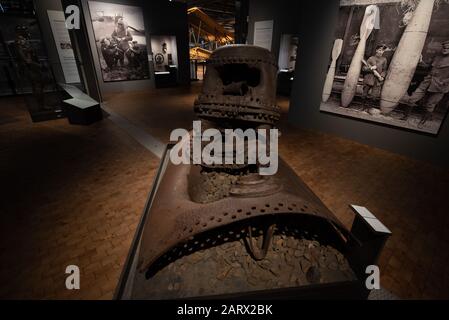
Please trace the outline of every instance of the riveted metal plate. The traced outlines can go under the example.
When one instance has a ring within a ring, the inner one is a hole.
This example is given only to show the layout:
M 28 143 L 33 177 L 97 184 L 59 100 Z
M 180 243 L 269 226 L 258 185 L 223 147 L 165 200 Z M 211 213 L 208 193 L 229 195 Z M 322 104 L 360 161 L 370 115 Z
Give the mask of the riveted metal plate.
M 280 159 L 278 172 L 275 177 L 282 188 L 277 192 L 267 196 L 257 197 L 236 197 L 230 196 L 207 205 L 194 202 L 189 197 L 189 176 L 202 168 L 197 166 L 168 164 L 165 174 L 160 184 L 145 226 L 140 246 L 139 263 L 139 271 L 144 272 L 159 258 L 171 249 L 188 241 L 200 234 L 232 223 L 260 216 L 288 214 L 297 215 L 311 215 L 327 220 L 344 229 L 331 212 L 282 159 Z

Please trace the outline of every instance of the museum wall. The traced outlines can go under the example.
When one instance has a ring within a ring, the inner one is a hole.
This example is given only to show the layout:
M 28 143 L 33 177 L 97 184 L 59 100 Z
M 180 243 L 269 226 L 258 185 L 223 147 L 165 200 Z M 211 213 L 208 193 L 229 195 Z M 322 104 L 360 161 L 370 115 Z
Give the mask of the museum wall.
M 314 2 L 314 6 L 307 6 L 307 10 L 300 15 L 300 47 L 297 65 L 297 75 L 293 87 L 289 118 L 291 122 L 306 128 L 327 132 L 377 147 L 440 165 L 449 166 L 449 126 L 446 119 L 437 136 L 400 129 L 378 124 L 325 113 L 319 111 L 322 90 L 327 71 L 328 62 L 334 38 L 335 26 L 337 22 L 339 6 L 337 1 L 318 0 Z
M 254 31 L 254 21 L 274 19 L 273 42 L 273 53 L 278 54 L 280 38 L 282 33 L 294 33 L 296 29 L 299 36 L 299 47 L 296 68 L 296 75 L 292 89 L 289 113 L 289 121 L 299 127 L 332 134 L 421 160 L 444 166 L 449 166 L 449 128 L 448 119 L 443 123 L 437 136 L 388 126 L 376 123 L 320 112 L 320 106 L 323 88 L 338 19 L 339 1 L 320 0 L 301 2 L 300 8 L 279 4 L 279 1 L 273 2 L 266 0 L 259 1 L 251 0 L 250 4 L 249 31 L 249 43 L 251 43 Z M 296 12 L 296 16 L 291 13 Z
M 254 25 L 256 21 L 274 20 L 273 29 L 272 49 L 271 50 L 278 60 L 282 34 L 296 34 L 298 30 L 297 21 L 291 17 L 300 10 L 300 2 L 296 1 L 280 0 L 276 1 L 268 0 L 249 0 L 248 38 L 247 39 L 248 44 L 254 44 Z M 286 14 L 289 15 L 286 19 Z
M 159 34 L 174 35 L 177 39 L 179 70 L 179 84 L 184 85 L 189 84 L 188 42 L 187 15 L 186 5 L 182 3 L 165 1 L 160 0 L 156 1 L 132 0 L 107 0 L 97 1 L 93 1 L 133 6 L 139 7 L 142 9 L 146 35 L 145 35 L 148 53 L 151 53 L 151 34 Z M 103 95 L 111 93 L 130 91 L 135 91 L 155 88 L 153 63 L 150 61 L 150 79 L 110 82 L 105 82 L 103 79 L 96 49 L 94 31 L 92 26 L 88 0 L 83 0 L 83 12 L 85 17 L 90 44 L 95 64 L 96 71 L 99 82 L 100 89 Z
M 65 82 L 64 74 L 61 66 L 58 53 L 51 28 L 47 12 L 47 10 L 52 10 L 63 11 L 61 1 L 57 0 L 34 0 L 34 6 L 41 30 L 43 39 L 48 56 L 49 62 L 51 64 L 56 81 L 63 83 Z

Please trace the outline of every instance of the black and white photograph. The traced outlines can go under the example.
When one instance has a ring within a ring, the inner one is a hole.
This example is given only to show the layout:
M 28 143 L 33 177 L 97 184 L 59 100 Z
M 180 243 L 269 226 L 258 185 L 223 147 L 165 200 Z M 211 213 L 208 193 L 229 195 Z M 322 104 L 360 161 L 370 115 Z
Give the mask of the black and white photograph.
M 449 0 L 341 0 L 339 15 L 328 71 L 323 90 L 321 111 L 426 133 L 437 135 L 445 119 L 449 105 Z
M 102 74 L 104 82 L 136 80 L 148 79 L 150 77 L 148 59 L 148 53 L 144 28 L 144 21 L 141 8 L 132 6 L 107 3 L 93 1 L 89 1 L 89 7 Z

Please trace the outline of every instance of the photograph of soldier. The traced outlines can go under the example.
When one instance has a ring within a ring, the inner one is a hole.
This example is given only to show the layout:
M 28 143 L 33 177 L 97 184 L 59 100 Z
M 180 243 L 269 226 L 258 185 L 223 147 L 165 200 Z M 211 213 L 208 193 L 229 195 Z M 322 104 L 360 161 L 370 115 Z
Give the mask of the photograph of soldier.
M 144 52 L 140 49 L 142 48 L 138 45 L 137 41 L 133 41 L 131 46 L 130 47 L 126 52 L 126 57 L 129 63 L 129 66 L 133 68 L 139 69 L 144 67 L 144 65 L 143 61 L 145 61 L 145 59 Z
M 382 45 L 376 46 L 376 51 L 375 55 L 371 56 L 364 64 L 362 68 L 364 73 L 363 82 L 363 92 L 362 97 L 365 101 L 365 99 L 372 99 L 379 98 L 380 96 L 382 86 L 385 79 L 388 64 L 387 59 L 383 55 L 388 46 Z M 364 107 L 365 108 L 367 104 L 365 102 Z
M 449 1 L 428 0 L 424 1 L 404 0 L 373 0 L 368 3 L 364 0 L 342 0 L 340 4 L 339 18 L 336 26 L 334 47 L 329 55 L 328 73 L 323 88 L 323 97 L 320 106 L 320 111 L 406 129 L 433 134 L 438 134 L 449 108 L 449 12 Z M 416 25 L 421 26 L 419 31 L 414 30 Z
M 117 48 L 116 47 L 111 40 L 111 38 L 103 38 L 101 41 L 101 50 L 102 56 L 106 63 L 107 67 L 105 70 L 107 72 L 112 71 L 117 65 L 117 57 L 118 59 L 116 52 L 117 52 Z
M 144 22 L 141 8 L 137 7 L 92 1 L 89 1 L 89 6 L 99 59 L 103 80 L 106 82 L 149 79 L 150 78 L 146 40 L 144 29 Z
M 427 121 L 431 121 L 435 109 L 449 91 L 449 39 L 442 43 L 441 55 L 436 56 L 431 66 L 431 71 L 424 79 L 410 97 L 405 98 L 406 102 L 409 106 L 404 115 L 404 120 L 407 119 L 413 107 L 420 105 L 424 110 L 419 126 L 424 126 Z
M 133 40 L 132 36 L 128 29 L 128 27 L 125 23 L 124 19 L 120 18 L 117 22 L 116 27 L 114 31 L 111 36 L 113 40 L 117 43 L 117 59 L 120 65 L 121 66 L 125 66 L 125 54 L 130 48 L 129 42 Z

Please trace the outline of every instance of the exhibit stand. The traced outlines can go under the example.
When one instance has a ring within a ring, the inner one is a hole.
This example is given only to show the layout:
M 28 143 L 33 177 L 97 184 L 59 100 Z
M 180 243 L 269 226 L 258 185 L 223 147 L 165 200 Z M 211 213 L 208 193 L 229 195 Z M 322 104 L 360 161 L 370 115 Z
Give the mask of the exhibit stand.
M 69 94 L 72 98 L 63 100 L 64 106 L 63 108 L 68 119 L 70 124 L 85 125 L 89 125 L 95 122 L 99 121 L 103 119 L 103 115 L 100 104 L 99 102 L 93 99 L 83 92 L 76 87 L 71 85 L 61 84 L 60 85 L 68 95 Z

